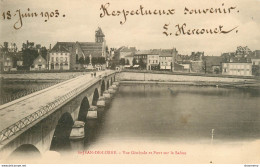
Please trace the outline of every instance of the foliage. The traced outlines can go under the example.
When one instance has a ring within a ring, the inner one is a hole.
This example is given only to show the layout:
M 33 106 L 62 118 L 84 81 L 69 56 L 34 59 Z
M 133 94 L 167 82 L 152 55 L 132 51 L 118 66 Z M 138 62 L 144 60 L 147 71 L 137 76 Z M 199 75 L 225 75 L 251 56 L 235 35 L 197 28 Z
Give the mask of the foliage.
M 130 65 L 130 63 L 128 59 L 126 61 L 126 65 Z
M 253 65 L 252 68 L 252 74 L 256 76 L 260 76 L 260 65 Z
M 76 64 L 78 64 L 79 63 L 78 54 L 76 54 Z
M 105 57 L 93 57 L 92 59 L 92 63 L 93 65 L 100 64 L 105 64 L 106 62 Z
M 82 57 L 80 57 L 78 61 L 79 63 L 79 64 L 83 65 L 84 63 L 84 58 Z
M 146 65 L 143 61 L 143 59 L 140 59 L 139 64 L 142 69 L 145 69 L 146 67 Z
M 22 52 L 23 64 L 27 70 L 28 68 L 29 70 L 30 66 L 34 63 L 33 62 L 39 55 L 37 50 L 28 49 L 24 49 Z
M 90 57 L 88 55 L 85 59 L 85 60 L 84 64 L 88 64 L 87 65 L 90 63 Z
M 133 63 L 132 61 L 133 66 L 137 64 L 137 62 L 136 58 L 133 58 Z
M 121 64 L 119 65 L 125 65 L 125 59 L 123 58 L 121 58 L 119 63 Z

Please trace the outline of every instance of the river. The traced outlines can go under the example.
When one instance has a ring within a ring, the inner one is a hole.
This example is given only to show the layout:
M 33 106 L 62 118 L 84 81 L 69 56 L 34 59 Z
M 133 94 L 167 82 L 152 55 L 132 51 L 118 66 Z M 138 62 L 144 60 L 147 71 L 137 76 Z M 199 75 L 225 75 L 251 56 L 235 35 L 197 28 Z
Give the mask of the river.
M 115 151 L 118 159 L 113 161 L 104 155 L 103 159 L 107 158 L 108 162 L 124 162 L 133 163 L 132 158 L 137 159 L 133 162 L 144 163 L 164 163 L 168 161 L 171 163 L 209 163 L 213 161 L 217 163 L 238 163 L 247 162 L 249 155 L 252 154 L 251 159 L 255 157 L 254 148 L 259 150 L 260 128 L 260 119 L 259 115 L 260 107 L 260 92 L 255 90 L 245 89 L 225 88 L 193 86 L 171 85 L 145 84 L 131 84 L 127 85 L 121 85 L 118 93 L 113 100 L 111 105 L 106 114 L 98 133 L 86 149 L 94 151 L 107 150 Z M 160 152 L 170 152 L 166 155 L 160 155 Z M 152 158 L 146 155 L 150 150 Z M 170 153 L 174 153 L 171 157 Z M 138 157 L 137 155 L 143 154 Z

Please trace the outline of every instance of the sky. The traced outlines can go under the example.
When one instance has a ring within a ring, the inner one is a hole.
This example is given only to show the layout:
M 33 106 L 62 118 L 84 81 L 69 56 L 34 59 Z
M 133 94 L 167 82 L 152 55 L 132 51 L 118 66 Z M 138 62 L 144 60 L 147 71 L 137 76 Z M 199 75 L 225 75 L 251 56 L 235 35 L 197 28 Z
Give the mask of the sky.
M 5 41 L 12 43 L 17 43 L 19 50 L 22 44 L 28 40 L 49 47 L 50 43 L 53 46 L 57 41 L 64 42 L 73 42 L 77 41 L 82 42 L 94 42 L 95 38 L 95 30 L 100 26 L 105 34 L 106 43 L 110 49 L 112 47 L 117 48 L 121 46 L 135 46 L 138 50 L 151 49 L 167 49 L 175 47 L 180 54 L 189 54 L 195 51 L 204 51 L 206 55 L 210 55 L 218 56 L 224 52 L 231 52 L 235 51 L 237 46 L 247 46 L 252 50 L 260 50 L 260 0 L 132 0 L 130 1 L 122 0 L 40 0 L 0 0 L 0 45 Z M 125 24 L 120 24 L 124 19 L 124 15 L 114 16 L 105 16 L 101 18 L 99 14 L 103 13 L 100 6 L 109 3 L 111 4 L 107 9 L 110 14 L 112 11 L 133 10 L 140 9 L 140 4 L 144 9 L 157 10 L 163 10 L 174 9 L 175 13 L 171 15 L 134 16 L 128 15 Z M 181 35 L 177 36 L 174 35 L 178 29 L 174 26 L 186 23 L 186 29 L 218 28 L 221 24 L 224 30 L 229 30 L 238 26 L 234 31 L 226 34 Z M 190 10 L 195 9 L 222 8 L 237 7 L 229 14 L 184 14 L 184 7 Z M 22 13 L 26 13 L 29 7 L 30 12 L 36 12 L 39 16 L 23 18 L 23 25 L 19 30 L 14 29 L 14 24 L 19 25 L 19 17 L 18 9 Z M 55 13 L 57 9 L 59 13 L 59 17 L 51 17 L 45 23 L 45 19 L 39 14 L 42 12 Z M 165 36 L 163 26 L 169 23 L 168 32 L 172 32 L 172 36 Z M 9 10 L 12 18 L 7 20 L 7 14 Z

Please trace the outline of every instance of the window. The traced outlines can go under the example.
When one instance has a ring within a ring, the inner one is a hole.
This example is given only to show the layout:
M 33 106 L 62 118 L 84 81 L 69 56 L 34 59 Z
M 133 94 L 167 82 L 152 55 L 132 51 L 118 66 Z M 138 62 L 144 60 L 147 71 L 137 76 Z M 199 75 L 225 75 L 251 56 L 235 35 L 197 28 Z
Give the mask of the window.
M 54 61 L 54 57 L 51 57 L 51 62 L 53 62 Z
M 59 60 L 58 56 L 57 58 L 56 56 L 56 62 L 60 61 Z
M 42 61 L 40 57 L 39 62 L 41 62 Z

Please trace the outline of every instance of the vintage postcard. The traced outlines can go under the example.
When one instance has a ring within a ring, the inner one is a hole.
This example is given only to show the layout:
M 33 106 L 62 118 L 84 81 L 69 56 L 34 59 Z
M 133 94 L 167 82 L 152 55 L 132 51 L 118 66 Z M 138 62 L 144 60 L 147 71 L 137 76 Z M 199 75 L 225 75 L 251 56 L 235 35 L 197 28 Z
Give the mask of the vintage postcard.
M 177 164 L 238 164 L 259 166 L 260 160 L 260 0 L 100 0 L 0 0 L 0 164 Z

